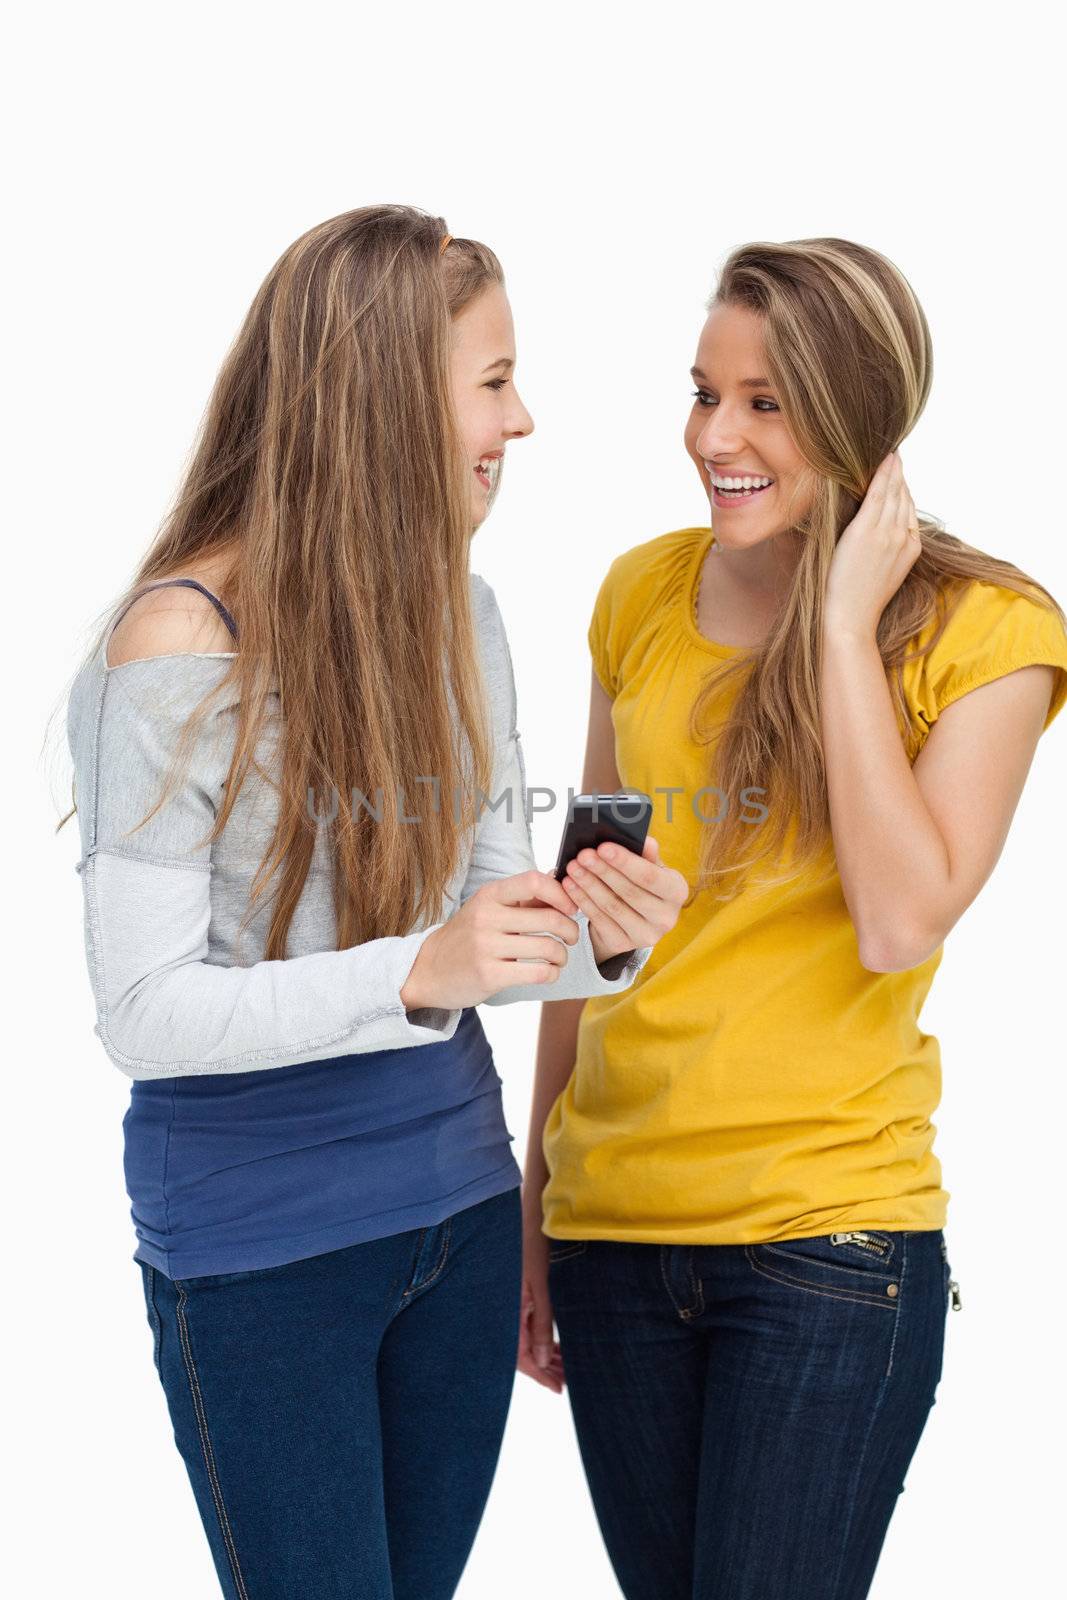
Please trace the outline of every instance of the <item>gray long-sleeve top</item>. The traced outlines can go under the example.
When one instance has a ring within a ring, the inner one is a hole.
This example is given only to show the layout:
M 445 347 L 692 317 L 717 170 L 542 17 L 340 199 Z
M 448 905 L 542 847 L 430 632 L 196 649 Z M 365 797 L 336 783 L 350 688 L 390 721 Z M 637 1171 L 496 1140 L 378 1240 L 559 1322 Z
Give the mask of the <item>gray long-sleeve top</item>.
M 253 770 L 240 791 L 225 830 L 213 844 L 195 844 L 211 831 L 233 748 L 237 691 L 219 698 L 201 730 L 183 783 L 149 822 L 123 838 L 156 801 L 186 718 L 208 690 L 224 677 L 233 653 L 160 655 L 107 667 L 107 638 L 71 686 L 67 735 L 74 762 L 80 834 L 86 953 L 98 1018 L 95 1029 L 114 1065 L 133 1080 L 281 1067 L 335 1056 L 440 1042 L 453 1037 L 462 1009 L 406 1011 L 399 994 L 423 942 L 443 921 L 337 951 L 326 831 L 320 829 L 309 875 L 292 921 L 286 960 L 263 960 L 270 907 L 263 905 L 237 941 L 251 883 L 276 821 L 276 791 Z M 526 807 L 526 781 L 511 656 L 496 596 L 484 579 L 471 573 L 472 602 L 491 710 L 495 755 L 491 801 L 510 790 L 512 805 L 486 806 L 448 891 L 452 915 L 482 884 L 536 867 Z M 650 946 L 604 964 L 619 975 L 607 978 L 596 964 L 585 913 L 576 913 L 580 937 L 554 984 L 518 983 L 488 998 L 487 1004 L 611 995 L 628 988 L 651 954 Z M 278 713 L 257 748 L 257 762 L 270 773 Z

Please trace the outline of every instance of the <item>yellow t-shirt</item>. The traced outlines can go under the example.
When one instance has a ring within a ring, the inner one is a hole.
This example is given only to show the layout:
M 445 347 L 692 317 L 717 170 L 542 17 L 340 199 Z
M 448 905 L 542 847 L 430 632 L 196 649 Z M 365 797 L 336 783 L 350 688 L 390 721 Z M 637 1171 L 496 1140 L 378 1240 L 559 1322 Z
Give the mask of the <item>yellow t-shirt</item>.
M 789 885 L 741 893 L 731 903 L 696 893 L 628 990 L 584 1004 L 573 1075 L 548 1115 L 543 1142 L 550 1176 L 544 1194 L 544 1233 L 553 1238 L 737 1244 L 860 1228 L 926 1230 L 944 1227 L 948 1196 L 932 1146 L 941 1085 L 939 1044 L 917 1021 L 944 947 L 914 969 L 883 974 L 864 969 L 837 873 L 820 886 L 812 870 Z M 700 527 L 672 531 L 616 557 L 600 588 L 588 636 L 596 673 L 612 699 L 617 763 L 623 786 L 649 793 L 663 861 L 696 884 L 701 826 L 691 800 L 706 784 L 711 751 L 696 744 L 687 732 L 690 713 L 713 660 L 745 653 L 705 639 L 696 628 L 695 591 L 712 530 Z M 1067 699 L 1067 635 L 1055 614 L 999 585 L 972 582 L 931 655 L 905 667 L 905 691 L 913 721 L 914 754 L 943 708 L 970 689 L 1029 663 L 1058 666 L 1046 729 Z M 737 678 L 721 692 L 723 708 L 740 688 Z M 714 795 L 696 803 L 714 816 Z M 672 797 L 654 792 L 669 785 L 684 791 Z M 936 619 L 918 637 L 924 644 L 936 628 Z

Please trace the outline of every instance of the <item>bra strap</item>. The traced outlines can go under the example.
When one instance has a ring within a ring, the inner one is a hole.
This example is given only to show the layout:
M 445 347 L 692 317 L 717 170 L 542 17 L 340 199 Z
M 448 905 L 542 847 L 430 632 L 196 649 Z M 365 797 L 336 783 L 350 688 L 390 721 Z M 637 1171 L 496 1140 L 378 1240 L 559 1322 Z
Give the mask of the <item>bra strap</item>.
M 147 586 L 141 593 L 146 593 L 155 588 L 176 585 L 181 585 L 194 587 L 207 597 L 215 607 L 221 616 L 232 636 L 236 641 L 238 633 L 236 622 L 221 600 L 197 580 L 190 578 L 177 578 L 169 580 L 162 580 Z M 126 611 L 141 595 L 132 598 L 112 625 L 112 631 Z

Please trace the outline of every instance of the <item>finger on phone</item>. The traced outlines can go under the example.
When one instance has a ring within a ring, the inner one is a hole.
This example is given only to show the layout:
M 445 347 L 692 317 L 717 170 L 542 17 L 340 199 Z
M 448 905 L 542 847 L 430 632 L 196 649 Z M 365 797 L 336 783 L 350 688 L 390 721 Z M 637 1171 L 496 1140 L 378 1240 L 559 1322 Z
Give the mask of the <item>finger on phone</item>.
M 656 875 L 651 869 L 652 864 L 644 856 L 622 846 L 600 844 L 595 853 L 605 870 L 609 875 L 613 869 L 622 876 L 649 890 L 656 881 Z M 579 856 L 579 865 L 583 861 Z
M 660 897 L 641 886 L 634 877 L 624 877 L 611 866 L 605 863 L 598 874 L 594 874 L 588 888 L 589 896 L 600 909 L 602 916 L 611 916 L 621 931 L 630 931 L 623 928 L 623 920 L 635 915 L 650 920 L 657 914 Z

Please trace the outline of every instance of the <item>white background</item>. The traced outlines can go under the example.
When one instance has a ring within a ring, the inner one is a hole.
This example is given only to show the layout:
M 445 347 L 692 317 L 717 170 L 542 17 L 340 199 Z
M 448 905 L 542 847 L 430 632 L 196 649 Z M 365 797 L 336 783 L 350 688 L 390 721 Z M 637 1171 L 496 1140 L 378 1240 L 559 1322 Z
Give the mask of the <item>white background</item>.
M 838 234 L 881 248 L 907 273 L 933 326 L 936 378 L 926 413 L 901 452 L 914 499 L 967 541 L 1015 562 L 1067 602 L 1062 504 L 1064 331 L 1057 168 L 1061 94 L 1040 8 L 663 5 L 645 8 L 406 5 L 396 18 L 321 5 L 39 6 L 16 23 L 4 111 L 12 170 L 7 298 L 9 716 L 20 751 L 5 830 L 14 976 L 5 1017 L 8 1099 L 5 1439 L 12 1453 L 5 1577 L 19 1597 L 105 1590 L 112 1599 L 215 1595 L 215 1576 L 155 1373 L 122 1176 L 120 1123 L 130 1089 L 96 1041 L 82 938 L 75 820 L 52 836 L 69 796 L 61 707 L 90 622 L 131 573 L 171 497 L 220 360 L 265 272 L 291 240 L 316 221 L 370 201 L 414 202 L 491 244 L 503 261 L 517 327 L 519 388 L 536 421 L 535 436 L 512 449 L 498 505 L 475 539 L 473 564 L 495 588 L 510 632 L 530 784 L 580 785 L 589 669 L 585 632 L 597 586 L 613 555 L 671 528 L 708 521 L 706 500 L 681 444 L 696 343 L 717 266 L 738 242 Z M 1049 1593 L 1058 1563 L 1062 1405 L 1063 844 L 1067 717 L 1041 741 L 1012 832 L 992 879 L 952 933 L 921 1024 L 941 1039 L 945 1084 L 937 1145 L 951 1198 L 947 1239 L 965 1305 L 948 1319 L 945 1377 L 891 1526 L 873 1595 Z M 617 1596 L 584 1485 L 566 1402 L 519 1377 L 497 1478 L 460 1592 L 462 1599 Z M 538 1006 L 484 1011 L 522 1158 Z M 554 862 L 560 813 L 534 824 L 540 866 Z

